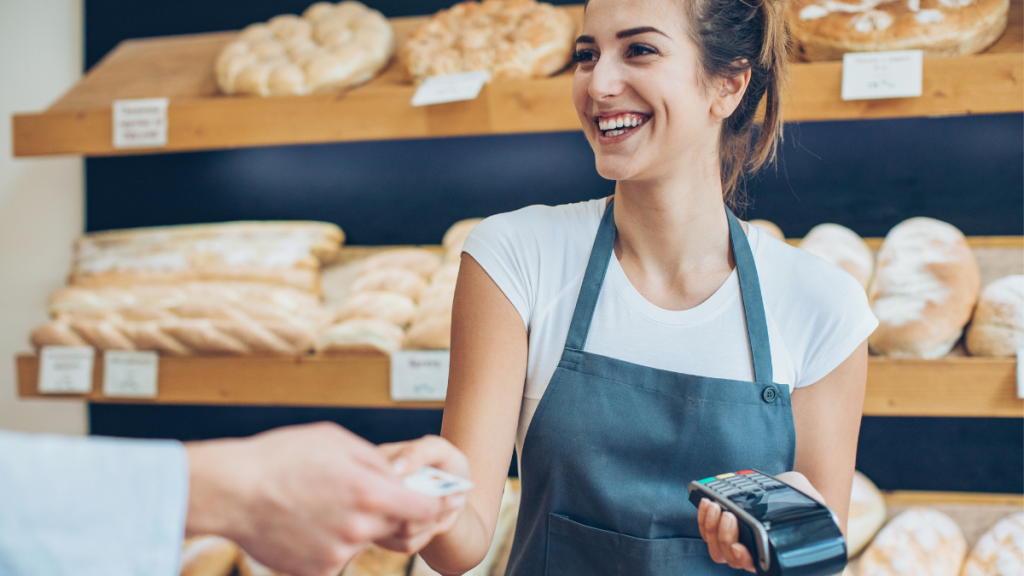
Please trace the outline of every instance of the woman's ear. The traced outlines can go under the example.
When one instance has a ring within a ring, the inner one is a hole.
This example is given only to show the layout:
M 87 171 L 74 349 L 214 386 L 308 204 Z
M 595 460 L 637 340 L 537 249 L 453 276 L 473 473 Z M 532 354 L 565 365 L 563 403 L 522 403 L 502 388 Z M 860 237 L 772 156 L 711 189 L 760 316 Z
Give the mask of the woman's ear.
M 739 105 L 748 86 L 751 76 L 751 71 L 749 67 L 741 73 L 734 76 L 716 79 L 713 90 L 711 108 L 711 114 L 719 120 L 723 120 L 729 117 Z

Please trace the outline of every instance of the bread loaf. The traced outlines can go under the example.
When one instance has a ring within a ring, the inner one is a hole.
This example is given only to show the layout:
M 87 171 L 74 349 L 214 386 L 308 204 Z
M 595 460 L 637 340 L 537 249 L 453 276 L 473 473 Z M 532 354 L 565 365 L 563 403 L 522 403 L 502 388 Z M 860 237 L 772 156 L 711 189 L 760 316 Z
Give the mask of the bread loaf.
M 779 227 L 770 221 L 764 220 L 756 219 L 748 221 L 748 224 L 756 226 L 778 240 L 785 240 L 785 236 Z
M 876 486 L 866 477 L 859 472 L 855 472 L 852 486 L 850 506 L 847 525 L 847 548 L 849 557 L 854 557 L 866 546 L 885 523 L 887 512 L 883 496 Z
M 446 253 L 445 259 L 450 262 L 457 262 L 461 259 L 461 255 L 464 243 L 471 232 L 483 219 L 478 218 L 460 220 L 452 225 L 446 232 L 443 238 L 442 243 Z
M 456 260 L 445 264 L 432 274 L 430 281 L 431 285 L 445 284 L 454 286 L 457 281 L 460 268 L 460 262 Z
M 393 552 L 371 544 L 352 559 L 342 572 L 340 576 L 405 576 L 411 559 L 409 554 Z
M 366 318 L 382 320 L 400 327 L 405 327 L 411 322 L 417 310 L 415 302 L 407 296 L 394 292 L 374 291 L 354 292 L 338 309 L 336 318 L 338 322 L 359 318 Z
M 356 278 L 351 288 L 352 293 L 371 291 L 393 292 L 404 295 L 410 299 L 417 300 L 426 286 L 425 280 L 418 274 L 403 268 L 389 267 L 371 269 Z
M 385 321 L 374 319 L 363 318 L 349 320 L 329 327 L 320 334 L 317 340 L 317 350 L 324 353 L 339 352 L 355 352 L 378 351 L 390 354 L 400 349 L 403 342 L 404 333 L 401 328 Z
M 821 258 L 851 274 L 866 290 L 869 286 L 874 270 L 874 257 L 870 249 L 859 235 L 848 228 L 837 224 L 822 224 L 812 228 L 800 243 L 800 248 Z
M 1024 513 L 1018 513 L 1001 520 L 980 538 L 964 564 L 962 576 L 1020 576 L 1024 571 Z
M 477 71 L 490 71 L 494 79 L 545 77 L 565 68 L 570 62 L 576 28 L 573 18 L 562 9 L 532 0 L 484 0 L 483 2 L 465 1 L 438 12 L 416 30 L 397 53 L 413 81 L 421 82 L 430 76 Z
M 228 576 L 233 573 L 239 552 L 238 548 L 232 541 L 216 536 L 202 536 L 188 539 L 184 542 L 181 560 L 181 567 L 180 576 Z
M 336 257 L 344 235 L 336 225 L 314 222 L 234 222 L 234 223 L 131 229 L 88 234 L 77 240 L 69 284 L 89 287 L 140 284 L 167 284 L 198 280 L 250 281 L 291 286 L 315 293 L 319 291 L 318 271 L 321 264 Z
M 968 352 L 975 356 L 1009 357 L 1015 355 L 1017 350 L 1024 348 L 1024 275 L 1013 275 L 1002 278 L 991 283 L 983 289 L 966 334 L 966 344 Z
M 286 575 L 278 573 L 268 568 L 257 561 L 250 556 L 243 550 L 239 556 L 237 565 L 239 576 L 286 576 Z
M 959 528 L 953 520 L 936 510 L 927 508 L 913 508 L 892 519 L 877 535 L 860 559 L 859 576 L 958 576 L 966 550 L 966 542 Z
M 407 269 L 428 279 L 442 265 L 442 256 L 429 250 L 414 248 L 388 250 L 384 251 L 369 257 L 359 262 L 357 272 L 359 276 L 376 269 L 394 267 Z
M 409 328 L 405 336 L 403 348 L 408 349 L 439 350 L 450 349 L 451 343 L 451 314 L 427 317 L 421 321 L 414 322 Z
M 962 233 L 952 225 L 929 218 L 912 218 L 897 225 L 887 235 L 879 252 L 876 273 L 869 292 L 872 309 L 880 324 L 869 338 L 870 349 L 877 354 L 906 358 L 937 358 L 946 355 L 957 342 L 972 313 L 979 292 L 979 271 L 977 263 Z
M 349 0 L 336 4 L 320 2 L 309 7 L 301 18 L 294 15 L 279 15 L 264 23 L 253 24 L 244 29 L 235 40 L 223 48 L 215 64 L 215 72 L 219 88 L 226 94 L 242 94 L 263 96 L 298 95 L 350 88 L 370 80 L 389 62 L 394 50 L 394 36 L 390 24 L 382 14 L 358 2 Z

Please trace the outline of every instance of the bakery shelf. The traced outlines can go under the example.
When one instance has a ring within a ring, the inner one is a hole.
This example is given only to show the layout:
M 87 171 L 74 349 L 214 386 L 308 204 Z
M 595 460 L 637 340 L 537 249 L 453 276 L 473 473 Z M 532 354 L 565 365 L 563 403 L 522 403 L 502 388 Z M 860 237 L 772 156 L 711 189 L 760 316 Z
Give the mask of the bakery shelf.
M 385 355 L 368 353 L 331 356 L 271 357 L 162 357 L 159 366 L 159 394 L 157 398 L 124 400 L 105 397 L 101 392 L 102 362 L 96 362 L 93 392 L 79 396 L 40 394 L 36 387 L 39 364 L 37 355 L 25 354 L 17 356 L 18 395 L 23 398 L 82 398 L 92 402 L 110 402 L 213 405 L 314 406 L 377 408 L 442 408 L 444 402 L 395 402 L 389 396 L 389 360 Z M 865 415 L 878 416 L 1018 417 L 1024 417 L 1024 401 L 1016 397 L 1016 360 L 1012 358 L 979 358 L 951 357 L 939 360 L 906 360 L 872 357 L 869 362 L 867 393 L 864 408 Z
M 342 94 L 271 98 L 229 97 L 218 94 L 212 65 L 222 45 L 234 37 L 230 32 L 123 41 L 64 96 L 43 112 L 13 115 L 13 147 L 15 157 L 72 154 L 98 156 L 295 144 L 568 131 L 580 129 L 570 98 L 572 75 L 569 70 L 547 79 L 491 82 L 474 101 L 414 108 L 409 104 L 416 88 L 406 83 L 400 66 L 393 63 L 382 75 L 361 87 Z M 784 116 L 789 121 L 805 121 L 1024 112 L 1024 31 L 1021 0 L 1011 0 L 1008 30 L 999 42 L 982 55 L 924 60 L 924 96 L 917 98 L 843 102 L 840 98 L 841 62 L 794 63 Z M 111 106 L 116 99 L 169 97 L 167 147 L 158 149 L 113 149 Z M 422 21 L 423 17 L 391 19 L 399 43 Z M 582 17 L 581 6 L 569 7 L 577 19 Z

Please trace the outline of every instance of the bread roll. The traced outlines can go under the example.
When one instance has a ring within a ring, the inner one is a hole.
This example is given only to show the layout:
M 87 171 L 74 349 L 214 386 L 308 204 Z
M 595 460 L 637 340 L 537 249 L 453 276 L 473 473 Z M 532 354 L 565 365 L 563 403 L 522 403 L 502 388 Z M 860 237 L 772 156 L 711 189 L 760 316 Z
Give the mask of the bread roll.
M 961 231 L 951 225 L 931 218 L 911 218 L 894 227 L 886 237 L 878 254 L 877 270 L 869 292 L 872 309 L 880 324 L 869 338 L 870 349 L 877 354 L 903 358 L 938 358 L 947 354 L 957 342 L 972 313 L 979 291 L 979 267 Z
M 874 269 L 874 257 L 870 249 L 859 235 L 848 228 L 837 224 L 821 224 L 811 229 L 799 244 L 800 248 L 821 258 L 851 274 L 866 290 L 869 286 Z
M 474 218 L 459 221 L 452 225 L 446 232 L 443 238 L 442 243 L 446 253 L 446 260 L 451 261 L 460 261 L 463 246 L 466 239 L 471 232 L 482 220 L 481 218 Z
M 964 564 L 962 576 L 1020 576 L 1024 571 L 1024 513 L 1017 513 L 1000 521 L 980 538 Z
M 342 572 L 340 576 L 405 576 L 411 559 L 410 555 L 387 550 L 371 544 L 352 559 Z
M 779 227 L 770 221 L 758 219 L 748 221 L 748 224 L 756 226 L 778 240 L 785 240 L 785 236 Z
M 403 342 L 404 333 L 401 328 L 382 320 L 365 318 L 350 320 L 331 326 L 321 333 L 317 340 L 317 350 L 324 353 L 339 352 L 356 352 L 377 351 L 389 354 L 400 349 Z
M 1017 350 L 1024 348 L 1024 275 L 1013 275 L 1002 278 L 991 283 L 983 289 L 966 336 L 966 344 L 969 354 L 976 356 L 1006 357 L 1015 355 Z
M 351 292 L 355 293 L 369 291 L 380 291 L 393 292 L 404 295 L 416 301 L 426 286 L 424 279 L 418 274 L 403 268 L 390 267 L 373 269 L 356 278 L 352 285 Z
M 428 279 L 442 265 L 442 257 L 438 254 L 428 250 L 416 248 L 399 249 L 387 250 L 362 260 L 358 265 L 358 274 L 362 275 L 375 269 L 393 267 L 403 268 L 414 272 Z
M 426 318 L 410 326 L 403 343 L 403 348 L 408 349 L 439 350 L 450 349 L 451 341 L 451 314 Z
M 882 494 L 870 480 L 858 471 L 854 476 L 851 494 L 851 499 L 847 527 L 847 545 L 849 557 L 856 556 L 870 541 L 885 523 L 887 514 L 885 502 Z
M 860 559 L 859 576 L 958 576 L 966 550 L 966 542 L 957 524 L 947 516 L 931 508 L 913 508 L 892 519 L 878 534 Z
M 238 548 L 232 541 L 216 536 L 201 536 L 185 540 L 182 551 L 180 576 L 227 576 L 233 573 L 239 552 Z
M 358 318 L 369 318 L 382 320 L 401 327 L 408 326 L 417 310 L 415 302 L 407 296 L 394 292 L 374 291 L 354 292 L 338 309 L 336 320 L 340 322 Z

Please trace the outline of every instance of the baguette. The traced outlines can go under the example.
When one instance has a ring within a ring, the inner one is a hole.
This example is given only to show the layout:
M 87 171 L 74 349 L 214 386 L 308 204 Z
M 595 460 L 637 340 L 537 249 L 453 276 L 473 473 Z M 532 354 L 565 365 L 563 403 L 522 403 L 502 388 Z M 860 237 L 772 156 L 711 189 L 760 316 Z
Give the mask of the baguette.
M 328 353 L 335 352 L 355 352 L 378 351 L 389 354 L 400 349 L 402 345 L 404 334 L 401 328 L 382 320 L 364 318 L 350 320 L 331 326 L 318 336 L 316 348 L 320 352 Z
M 425 280 L 419 275 L 407 269 L 394 267 L 372 269 L 357 277 L 351 287 L 351 293 L 370 291 L 376 291 L 393 292 L 404 295 L 413 300 L 417 300 L 426 286 Z
M 411 321 L 417 310 L 415 302 L 407 296 L 395 292 L 375 291 L 354 292 L 337 310 L 336 321 L 341 322 L 352 319 L 365 318 L 382 320 L 401 327 L 407 326 Z
M 442 264 L 442 257 L 438 254 L 425 249 L 413 248 L 387 250 L 369 257 L 358 263 L 357 273 L 361 275 L 379 268 L 387 268 L 394 267 L 407 269 L 420 275 L 425 278 L 429 278 Z

